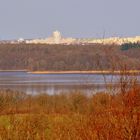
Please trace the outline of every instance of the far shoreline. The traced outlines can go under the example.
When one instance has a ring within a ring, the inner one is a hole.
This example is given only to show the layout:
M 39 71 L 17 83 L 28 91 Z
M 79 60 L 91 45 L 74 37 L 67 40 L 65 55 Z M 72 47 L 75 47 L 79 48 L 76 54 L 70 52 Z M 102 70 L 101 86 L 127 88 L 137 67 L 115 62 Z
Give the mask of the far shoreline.
M 0 70 L 0 72 L 28 72 L 28 70 Z
M 24 69 L 22 70 L 0 70 L 0 72 L 25 72 L 31 74 L 140 74 L 140 70 L 121 70 L 123 71 L 119 70 L 115 71 L 107 70 L 98 70 L 84 71 L 80 70 L 82 71 L 78 70 L 80 71 L 76 70 L 78 71 L 32 71 Z
M 28 73 L 33 74 L 140 74 L 140 70 L 133 70 L 121 71 L 117 71 L 103 70 L 102 71 L 100 70 L 98 71 L 28 71 Z

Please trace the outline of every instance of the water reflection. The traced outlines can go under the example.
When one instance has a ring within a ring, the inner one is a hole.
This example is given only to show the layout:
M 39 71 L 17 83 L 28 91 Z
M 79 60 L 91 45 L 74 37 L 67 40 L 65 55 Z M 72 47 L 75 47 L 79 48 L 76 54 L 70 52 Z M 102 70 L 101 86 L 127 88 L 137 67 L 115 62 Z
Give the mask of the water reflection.
M 119 81 L 120 77 L 119 75 L 104 75 L 104 76 L 100 74 L 31 74 L 24 72 L 0 72 L 0 88 L 4 89 L 8 89 L 21 91 L 25 92 L 29 94 L 46 93 L 50 94 L 54 94 L 62 92 L 66 92 L 65 93 L 72 91 L 81 91 L 87 93 L 92 93 L 96 91 L 106 90 L 106 84 L 108 88 L 110 83 L 111 84 L 117 85 Z M 138 79 L 140 79 L 139 76 Z

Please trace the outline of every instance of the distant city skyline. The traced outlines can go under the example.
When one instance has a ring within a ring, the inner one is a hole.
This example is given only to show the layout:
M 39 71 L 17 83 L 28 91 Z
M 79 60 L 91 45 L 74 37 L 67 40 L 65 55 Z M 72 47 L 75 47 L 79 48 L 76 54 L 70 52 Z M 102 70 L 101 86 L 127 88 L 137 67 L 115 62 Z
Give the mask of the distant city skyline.
M 127 43 L 140 43 L 140 36 L 132 37 L 128 37 L 124 38 L 118 37 L 102 38 L 96 39 L 98 38 L 68 38 L 61 35 L 61 32 L 57 31 L 54 31 L 50 37 L 46 38 L 29 39 L 25 39 L 21 38 L 17 40 L 13 40 L 6 42 L 8 41 L 1 41 L 0 43 L 8 43 L 15 44 L 19 43 L 34 44 L 63 44 L 67 45 L 74 44 L 80 45 L 93 44 L 111 44 L 109 45 L 113 44 L 120 45 Z
M 64 37 L 81 38 L 97 38 L 120 37 L 129 37 L 140 36 L 140 27 L 139 29 L 140 21 L 140 7 L 139 9 L 140 1 L 138 0 L 119 0 L 115 1 L 111 0 L 59 0 L 61 1 L 55 0 L 12 0 L 13 1 L 5 0 L 0 0 L 0 40 L 9 40 L 21 38 L 27 39 L 42 38 L 46 38 L 50 36 L 53 31 L 57 30 L 61 32 Z

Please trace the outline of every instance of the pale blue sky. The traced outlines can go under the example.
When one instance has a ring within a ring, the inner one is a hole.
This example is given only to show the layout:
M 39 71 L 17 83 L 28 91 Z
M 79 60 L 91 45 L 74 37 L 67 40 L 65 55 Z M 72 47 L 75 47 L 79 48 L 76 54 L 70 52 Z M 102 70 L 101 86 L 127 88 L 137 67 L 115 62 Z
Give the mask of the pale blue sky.
M 105 32 L 105 37 L 116 36 L 121 36 L 119 37 L 128 36 L 133 36 L 140 35 L 140 0 L 0 0 L 0 39 L 14 39 L 22 37 L 25 38 L 44 38 L 49 36 L 54 30 L 58 30 L 62 32 L 63 36 L 69 37 L 86 38 L 98 38 L 102 37 Z

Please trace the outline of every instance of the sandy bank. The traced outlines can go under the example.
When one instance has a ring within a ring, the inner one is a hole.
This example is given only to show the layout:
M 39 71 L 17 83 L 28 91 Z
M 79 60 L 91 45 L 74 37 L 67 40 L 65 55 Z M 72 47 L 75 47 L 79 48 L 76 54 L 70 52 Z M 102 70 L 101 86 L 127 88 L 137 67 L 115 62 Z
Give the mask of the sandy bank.
M 121 71 L 31 71 L 27 73 L 38 74 L 119 74 L 123 73 L 130 74 L 140 74 L 140 70 L 130 70 L 128 71 L 123 71 L 125 72 Z

